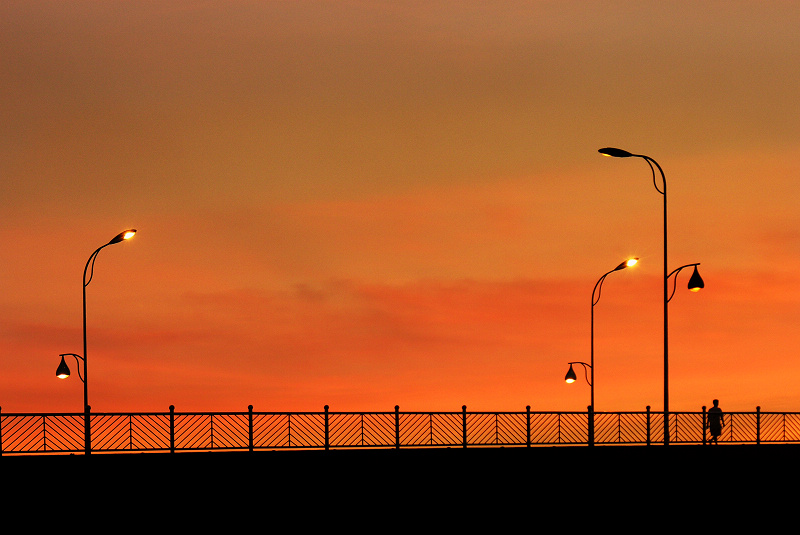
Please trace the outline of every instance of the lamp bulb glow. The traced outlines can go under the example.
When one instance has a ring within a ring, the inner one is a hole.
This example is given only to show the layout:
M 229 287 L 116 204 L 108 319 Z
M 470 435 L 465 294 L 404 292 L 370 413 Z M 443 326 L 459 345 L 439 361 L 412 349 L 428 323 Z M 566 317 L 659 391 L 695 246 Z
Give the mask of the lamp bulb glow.
M 70 375 L 70 371 L 68 366 L 64 358 L 64 355 L 60 355 L 61 359 L 60 363 L 56 371 L 57 378 L 62 379 L 67 379 Z

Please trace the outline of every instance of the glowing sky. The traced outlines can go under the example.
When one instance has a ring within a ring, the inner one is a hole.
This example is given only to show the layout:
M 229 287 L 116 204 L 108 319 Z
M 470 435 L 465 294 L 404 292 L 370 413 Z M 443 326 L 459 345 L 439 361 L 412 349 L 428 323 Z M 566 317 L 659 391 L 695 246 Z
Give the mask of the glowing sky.
M 793 1 L 271 1 L 195 1 L 5 0 L 0 6 L 0 402 L 3 412 L 81 411 L 82 389 L 76 374 L 62 382 L 54 376 L 60 353 L 82 353 L 81 276 L 90 253 L 127 227 L 139 229 L 135 239 L 102 250 L 88 292 L 89 403 L 95 411 L 208 410 L 337 410 L 514 410 L 586 410 L 589 385 L 563 383 L 568 361 L 589 361 L 591 292 L 599 277 L 629 256 L 640 257 L 638 266 L 609 275 L 594 314 L 596 410 L 659 410 L 663 407 L 662 203 L 645 160 L 603 158 L 596 150 L 611 145 L 650 156 L 664 168 L 669 186 L 669 268 L 698 261 L 707 288 L 695 295 L 685 290 L 691 270 L 681 272 L 670 308 L 670 409 L 698 410 L 718 397 L 726 410 L 800 410 L 800 31 L 800 5 Z

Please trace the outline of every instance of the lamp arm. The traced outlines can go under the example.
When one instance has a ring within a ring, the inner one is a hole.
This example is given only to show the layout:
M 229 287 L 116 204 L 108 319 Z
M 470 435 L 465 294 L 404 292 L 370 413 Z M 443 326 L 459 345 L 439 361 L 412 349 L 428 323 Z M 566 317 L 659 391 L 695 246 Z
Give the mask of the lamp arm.
M 576 361 L 567 363 L 571 365 L 575 364 L 579 364 L 583 366 L 586 382 L 590 385 L 588 386 L 593 386 L 589 378 L 588 370 L 592 368 L 593 367 L 589 364 L 581 361 Z
M 84 271 L 83 282 L 84 280 L 84 289 L 90 283 L 93 277 L 93 273 L 95 261 L 100 251 L 104 248 L 110 244 L 105 244 L 94 251 L 87 261 Z M 87 281 L 87 271 L 89 276 Z
M 602 289 L 602 285 L 604 280 L 608 274 L 605 274 L 598 280 L 593 290 L 592 295 L 592 306 L 595 306 L 599 301 Z
M 601 295 L 603 282 L 608 275 L 620 269 L 619 265 L 618 267 L 604 274 L 597 282 L 593 290 L 592 295 L 592 306 L 595 306 L 599 301 Z M 625 264 L 623 263 L 621 266 Z
M 80 355 L 73 353 L 66 353 L 58 355 L 62 357 L 67 356 L 71 356 L 75 357 L 77 370 L 78 370 L 78 375 L 81 381 L 85 383 L 85 379 L 83 377 L 81 373 L 81 369 L 80 362 L 83 361 L 85 367 L 85 358 Z
M 677 277 L 680 271 L 685 268 L 699 265 L 699 263 L 692 263 L 694 264 L 689 264 L 678 267 L 667 275 L 667 280 L 674 275 L 673 281 L 672 290 L 667 299 L 668 303 L 672 298 L 676 290 L 677 282 Z
M 637 155 L 644 159 L 648 164 L 650 166 L 653 177 L 654 186 L 659 193 L 666 196 L 666 180 L 665 175 L 660 165 L 653 159 L 648 156 L 644 155 Z M 661 176 L 662 183 L 662 187 L 659 186 L 656 180 L 656 176 L 655 169 L 657 168 Z
M 108 242 L 94 251 L 87 261 L 84 271 L 84 289 L 90 283 L 93 277 L 94 263 L 100 251 L 107 246 L 115 244 L 130 238 L 136 231 L 134 228 L 127 231 L 124 231 L 113 238 Z M 89 277 L 87 281 L 87 271 L 89 275 Z

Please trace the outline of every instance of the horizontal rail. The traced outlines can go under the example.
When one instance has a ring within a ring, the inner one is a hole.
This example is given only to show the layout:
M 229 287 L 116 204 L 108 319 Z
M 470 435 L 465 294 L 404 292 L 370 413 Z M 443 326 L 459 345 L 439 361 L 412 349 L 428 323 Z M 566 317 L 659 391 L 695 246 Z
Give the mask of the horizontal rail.
M 254 412 L 252 405 L 244 412 L 176 412 L 171 405 L 169 412 L 131 413 L 0 413 L 0 454 L 64 454 L 85 451 L 85 418 L 89 418 L 90 438 L 89 452 L 177 452 L 181 451 L 382 448 L 488 447 L 582 445 L 654 445 L 664 442 L 663 413 L 644 411 L 614 412 L 554 412 L 525 410 L 516 412 L 468 412 L 465 406 L 454 412 L 401 412 L 398 406 L 391 412 L 332 412 L 327 405 L 321 412 Z M 725 425 L 718 440 L 723 443 L 800 443 L 800 412 L 762 412 L 759 406 L 755 412 L 725 412 Z M 699 412 L 674 412 L 669 414 L 669 442 L 675 444 L 706 444 L 708 440 L 707 413 L 705 407 Z

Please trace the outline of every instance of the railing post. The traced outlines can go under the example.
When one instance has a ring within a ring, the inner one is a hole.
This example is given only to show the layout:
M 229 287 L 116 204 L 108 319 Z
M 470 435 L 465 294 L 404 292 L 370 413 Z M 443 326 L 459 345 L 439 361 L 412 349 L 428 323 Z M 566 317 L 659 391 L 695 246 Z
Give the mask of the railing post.
M 467 447 L 467 424 L 466 405 L 462 405 L 462 447 L 465 448 Z
M 250 453 L 254 450 L 254 440 L 253 435 L 254 437 L 253 426 L 253 405 L 248 405 L 248 445 Z
M 527 405 L 526 408 L 527 415 L 526 420 L 527 420 L 526 425 L 527 429 L 526 436 L 526 447 L 531 448 L 531 409 L 530 405 Z
M 588 446 L 595 446 L 594 423 L 594 413 L 593 406 L 589 405 L 587 408 L 588 422 Z
M 174 405 L 170 405 L 169 409 L 170 411 L 169 423 L 170 427 L 170 453 L 175 453 L 175 409 Z
M 760 406 L 756 406 L 756 444 L 760 445 L 761 441 L 760 436 L 760 421 L 761 413 Z
M 399 405 L 395 405 L 395 449 L 399 450 L 400 446 L 400 422 L 399 409 Z
M 706 430 L 708 426 L 707 413 L 707 407 L 702 405 L 702 445 L 707 445 L 707 435 Z
M 85 454 L 87 455 L 91 454 L 91 434 L 90 411 L 90 406 L 85 404 L 84 419 L 85 443 Z
M 329 406 L 325 404 L 324 409 L 325 410 L 324 417 L 324 448 L 327 452 L 329 449 Z
M 646 445 L 649 446 L 651 445 L 651 408 L 648 404 L 646 407 Z
M 210 428 L 210 444 L 212 451 L 214 448 L 214 414 L 210 412 L 209 416 Z
M 2 409 L 0 406 L 0 455 L 1 457 L 3 452 L 2 441 Z
M 561 412 L 557 412 L 557 436 L 556 443 L 560 443 L 562 442 L 561 423 L 562 416 Z

